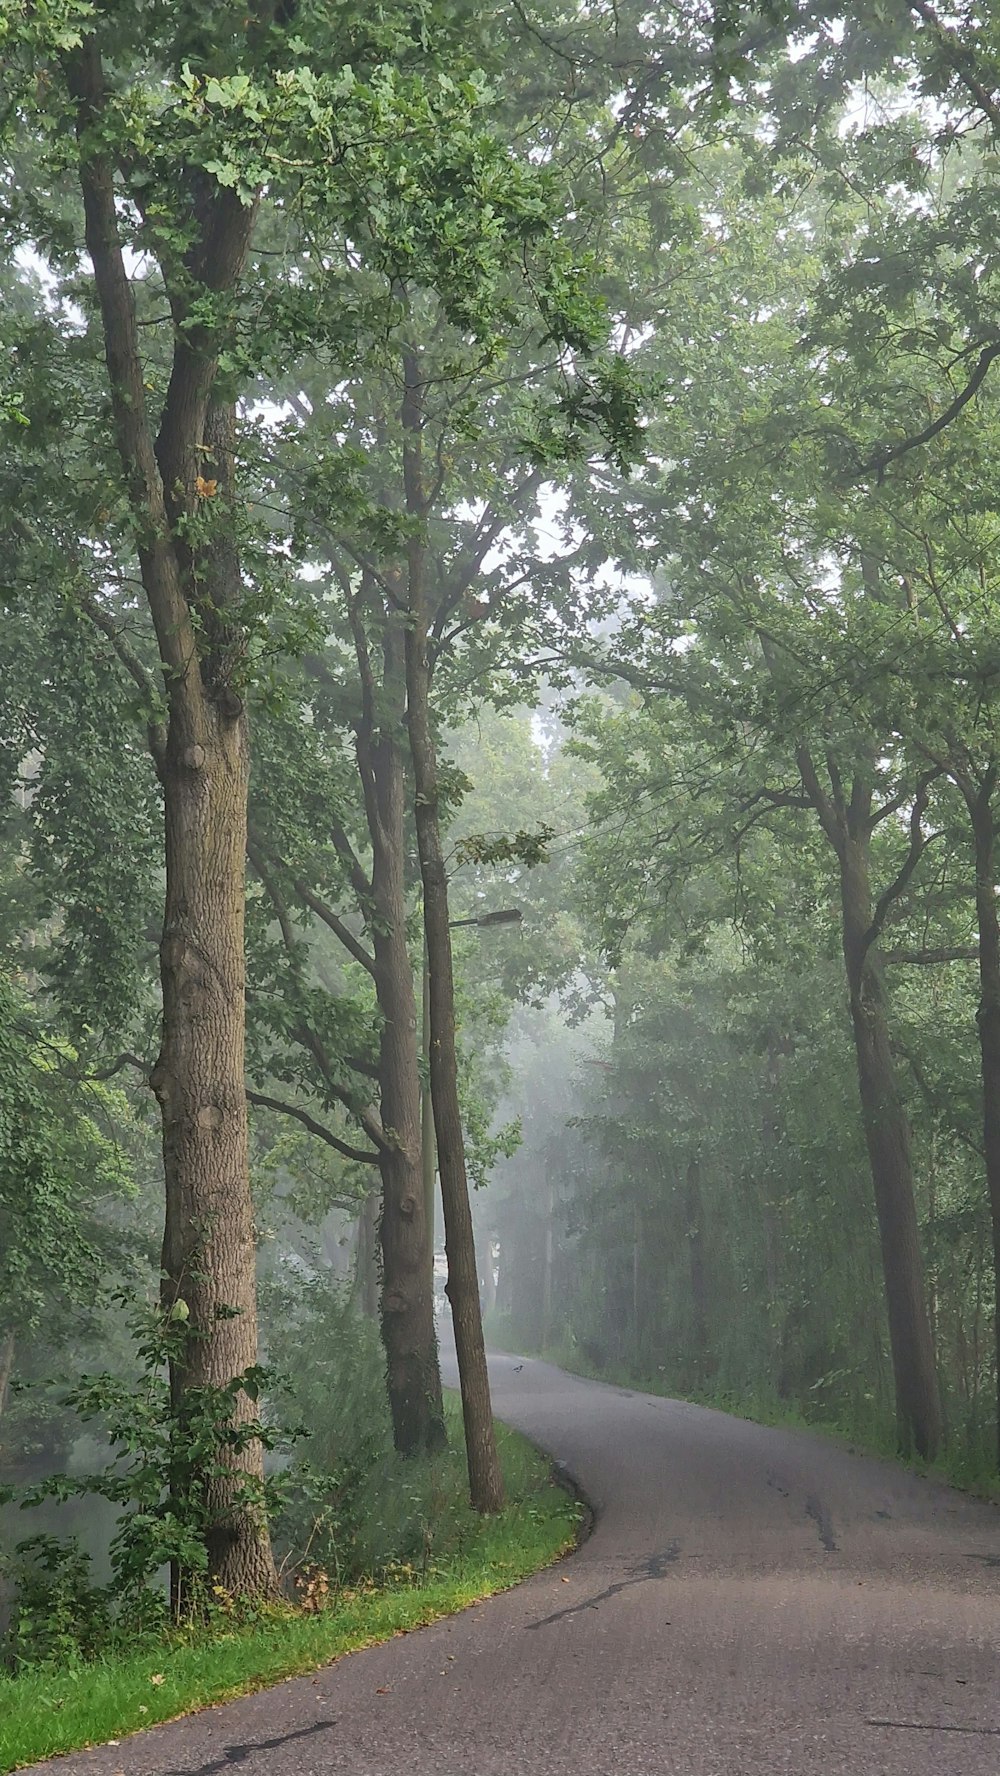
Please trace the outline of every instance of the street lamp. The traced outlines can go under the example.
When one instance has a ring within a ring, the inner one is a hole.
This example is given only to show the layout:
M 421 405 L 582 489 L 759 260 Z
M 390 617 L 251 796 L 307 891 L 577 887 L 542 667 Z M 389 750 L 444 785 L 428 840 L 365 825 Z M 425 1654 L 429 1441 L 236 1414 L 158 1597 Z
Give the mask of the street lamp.
M 421 1100 L 421 1148 L 423 1189 L 431 1288 L 433 1296 L 435 1211 L 436 1207 L 436 1145 L 430 1082 L 431 1019 L 430 1014 L 430 976 L 427 946 L 425 934 L 423 958 L 423 1020 L 422 1039 L 424 1066 L 424 1079 Z M 484 928 L 523 923 L 523 911 L 518 908 L 507 908 L 449 921 L 449 928 L 475 927 Z

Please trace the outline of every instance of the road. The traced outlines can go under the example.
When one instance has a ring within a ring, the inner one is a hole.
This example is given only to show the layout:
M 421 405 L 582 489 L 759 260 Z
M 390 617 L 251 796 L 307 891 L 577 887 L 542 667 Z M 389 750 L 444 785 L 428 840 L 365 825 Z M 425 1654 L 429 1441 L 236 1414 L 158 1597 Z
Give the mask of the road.
M 538 1361 L 491 1359 L 496 1410 L 566 1464 L 595 1507 L 594 1533 L 572 1559 L 461 1615 L 266 1692 L 49 1767 L 65 1776 L 211 1776 L 237 1765 L 250 1776 L 646 1776 L 993 1776 L 1000 1770 L 1000 1515 L 996 1509 L 811 1435 L 755 1426 L 720 1413 L 574 1378 Z

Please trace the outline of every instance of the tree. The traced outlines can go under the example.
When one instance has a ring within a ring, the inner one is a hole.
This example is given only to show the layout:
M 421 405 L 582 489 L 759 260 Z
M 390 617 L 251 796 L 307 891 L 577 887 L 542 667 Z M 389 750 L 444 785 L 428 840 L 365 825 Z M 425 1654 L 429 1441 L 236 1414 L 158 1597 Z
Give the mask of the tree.
M 31 151 L 43 176 L 31 201 L 8 203 L 8 239 L 48 251 L 53 276 L 80 292 L 89 331 L 70 352 L 58 307 L 34 312 L 12 340 L 25 361 L 26 399 L 10 403 L 6 418 L 37 461 L 65 418 L 44 395 L 45 368 L 72 359 L 72 422 L 67 435 L 82 475 L 65 489 L 51 474 L 40 476 L 31 501 L 6 514 L 20 579 L 46 578 L 70 611 L 82 613 L 133 687 L 164 805 L 166 895 L 160 957 L 162 1015 L 160 1054 L 151 1076 L 163 1117 L 167 1217 L 162 1266 L 164 1311 L 184 1299 L 191 1334 L 174 1368 L 172 1404 L 181 1420 L 187 1389 L 227 1384 L 254 1365 L 255 1336 L 253 1219 L 247 1172 L 243 955 L 249 701 L 265 650 L 296 608 L 281 560 L 267 555 L 268 528 L 246 513 L 246 460 L 267 423 L 256 424 L 240 396 L 291 336 L 300 344 L 300 294 L 255 253 L 254 234 L 272 228 L 287 240 L 294 195 L 296 225 L 319 238 L 368 236 L 370 259 L 391 284 L 439 285 L 445 314 L 475 333 L 494 298 L 513 243 L 529 242 L 547 229 L 540 176 L 515 162 L 480 123 L 484 92 L 374 66 L 369 84 L 335 62 L 331 74 L 314 74 L 292 22 L 265 7 L 252 10 L 237 30 L 197 15 L 162 21 L 153 34 L 128 5 L 16 16 L 8 36 Z M 210 1567 L 235 1592 L 266 1593 L 275 1584 L 265 1525 L 258 1510 L 238 1503 L 243 1468 L 260 1480 L 261 1448 L 252 1438 L 241 1456 L 241 1472 L 207 1477 L 217 1501 Z M 356 319 L 342 290 L 330 311 L 326 337 L 348 351 Z M 318 26 L 305 52 L 329 64 L 329 44 Z M 90 269 L 81 266 L 75 233 L 81 211 Z M 148 628 L 140 622 L 129 570 L 137 570 Z M 241 1392 L 236 1412 L 252 1424 L 255 1408 Z

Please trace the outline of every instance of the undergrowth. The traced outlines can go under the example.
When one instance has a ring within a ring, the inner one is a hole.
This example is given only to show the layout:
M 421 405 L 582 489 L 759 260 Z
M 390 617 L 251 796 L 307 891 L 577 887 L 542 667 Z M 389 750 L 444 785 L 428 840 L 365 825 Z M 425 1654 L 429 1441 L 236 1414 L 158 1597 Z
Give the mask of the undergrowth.
M 0 1773 L 91 1744 L 116 1740 L 141 1728 L 316 1668 L 337 1656 L 409 1630 L 507 1587 L 557 1558 L 574 1544 L 578 1507 L 551 1479 L 546 1462 L 516 1432 L 497 1426 L 509 1502 L 502 1515 L 481 1518 L 465 1503 L 465 1461 L 457 1409 L 449 1402 L 450 1449 L 439 1457 L 405 1461 L 387 1455 L 370 1474 L 373 1528 L 369 1548 L 379 1549 L 369 1572 L 326 1574 L 328 1590 L 303 1595 L 304 1607 L 276 1606 L 245 1627 L 220 1616 L 149 1645 L 61 1668 L 26 1668 L 18 1676 L 0 1677 Z M 420 1541 L 416 1559 L 403 1552 L 414 1547 L 418 1524 Z

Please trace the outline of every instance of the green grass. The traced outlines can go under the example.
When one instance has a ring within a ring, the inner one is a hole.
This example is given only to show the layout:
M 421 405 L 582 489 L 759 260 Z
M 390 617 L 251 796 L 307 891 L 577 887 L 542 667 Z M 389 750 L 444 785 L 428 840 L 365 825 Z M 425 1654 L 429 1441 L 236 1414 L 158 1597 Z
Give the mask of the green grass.
M 346 1587 L 319 1615 L 279 1612 L 252 1625 L 190 1643 L 175 1642 L 56 1673 L 30 1669 L 0 1679 L 0 1773 L 88 1745 L 119 1739 L 136 1730 L 314 1669 L 339 1656 L 420 1626 L 512 1585 L 560 1556 L 574 1544 L 579 1515 L 575 1502 L 551 1480 L 547 1462 L 516 1432 L 497 1426 L 509 1501 L 506 1511 L 494 1518 L 479 1518 L 463 1503 L 464 1457 L 456 1447 L 435 1461 L 385 1464 L 372 1505 L 388 1517 L 421 1501 L 434 1507 L 430 1551 L 419 1566 L 401 1563 L 378 1578 Z

